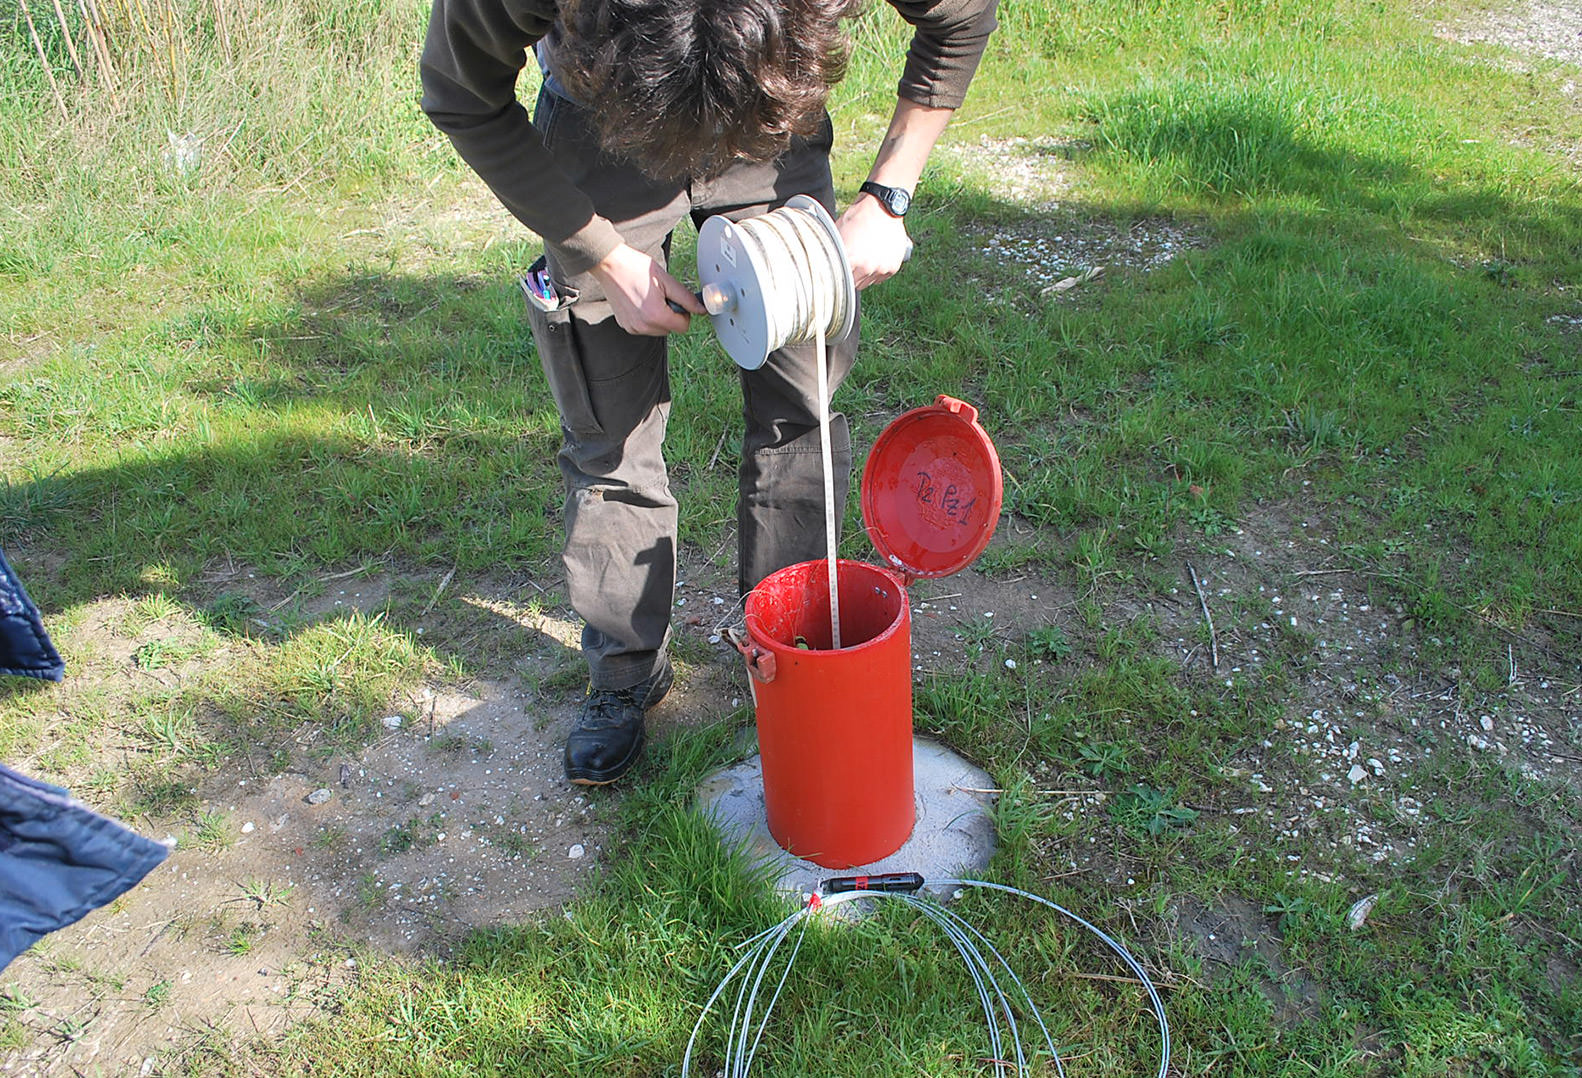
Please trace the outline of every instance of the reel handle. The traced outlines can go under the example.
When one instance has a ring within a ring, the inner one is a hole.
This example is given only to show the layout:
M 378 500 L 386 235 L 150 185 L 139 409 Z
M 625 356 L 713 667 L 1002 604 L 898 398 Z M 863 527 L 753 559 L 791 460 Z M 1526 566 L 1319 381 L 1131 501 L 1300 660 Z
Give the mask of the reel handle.
M 677 314 L 688 314 L 692 313 L 675 301 L 667 298 L 666 302 L 668 307 Z M 702 292 L 694 292 L 693 295 L 697 298 L 700 303 L 704 302 L 704 297 Z

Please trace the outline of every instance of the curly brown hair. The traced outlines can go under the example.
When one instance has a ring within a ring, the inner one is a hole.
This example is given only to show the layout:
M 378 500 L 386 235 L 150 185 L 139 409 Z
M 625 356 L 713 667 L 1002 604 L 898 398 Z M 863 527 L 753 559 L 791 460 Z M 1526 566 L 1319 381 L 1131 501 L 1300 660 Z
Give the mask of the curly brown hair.
M 562 0 L 559 31 L 553 44 L 555 75 L 571 95 L 594 111 L 605 151 L 630 160 L 654 177 L 669 178 L 715 174 L 736 160 L 771 160 L 787 148 L 793 135 L 810 136 L 820 127 L 829 90 L 844 77 L 852 45 L 842 22 L 859 14 L 866 0 Z

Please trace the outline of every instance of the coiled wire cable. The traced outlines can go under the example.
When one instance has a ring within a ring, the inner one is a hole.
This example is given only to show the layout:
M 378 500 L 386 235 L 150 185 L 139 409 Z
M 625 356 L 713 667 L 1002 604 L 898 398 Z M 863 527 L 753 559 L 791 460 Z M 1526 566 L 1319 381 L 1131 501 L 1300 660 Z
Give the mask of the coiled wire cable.
M 781 994 L 798 953 L 809 917 L 821 908 L 861 899 L 889 899 L 903 902 L 936 924 L 959 953 L 968 971 L 985 1018 L 996 1073 L 1028 1074 L 1028 1063 L 1013 1004 L 1020 1004 L 1035 1020 L 1058 1075 L 1065 1078 L 1065 1068 L 1043 1016 L 1026 987 L 1005 958 L 977 928 L 937 902 L 905 893 L 869 890 L 852 890 L 813 898 L 777 924 L 739 945 L 747 950 L 724 977 L 702 1008 L 686 1047 L 681 1073 L 687 1078 L 697 1038 L 710 1011 L 732 982 L 741 977 L 726 1043 L 724 1078 L 747 1078 L 775 1004 Z M 1046 906 L 1099 939 L 1133 972 L 1147 994 L 1160 1034 L 1160 1059 L 1155 1078 L 1167 1078 L 1171 1053 L 1171 1034 L 1163 1001 L 1143 966 L 1115 939 L 1079 915 L 1039 895 L 1007 885 L 968 879 L 928 880 L 931 885 L 953 888 L 971 887 L 1010 893 Z M 758 1012 L 758 997 L 776 955 L 794 928 L 798 936 L 767 1004 Z M 1014 1057 L 1005 1059 L 1002 1025 L 1010 1037 Z M 1014 988 L 1014 997 L 1007 992 L 995 970 Z
M 913 906 L 940 926 L 956 947 L 974 980 L 990 1037 L 990 1049 L 998 1070 L 1003 1072 L 1008 1063 L 1002 1062 L 1004 1054 L 997 1015 L 1002 1013 L 1012 1038 L 1018 1072 L 1024 1071 L 1027 1065 L 1018 1024 L 1011 1008 L 1011 1001 L 994 975 L 994 968 L 983 956 L 975 944 L 984 946 L 1018 991 L 1023 1004 L 1035 1018 L 1060 1078 L 1065 1078 L 1063 1063 L 1039 1009 L 1015 971 L 987 938 L 974 926 L 943 906 L 908 895 L 894 896 Z

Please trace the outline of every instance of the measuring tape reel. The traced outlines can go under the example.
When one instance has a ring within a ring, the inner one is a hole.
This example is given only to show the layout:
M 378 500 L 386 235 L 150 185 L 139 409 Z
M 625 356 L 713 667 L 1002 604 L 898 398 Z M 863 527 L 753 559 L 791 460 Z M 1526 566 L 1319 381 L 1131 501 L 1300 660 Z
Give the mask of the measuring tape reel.
M 807 195 L 797 195 L 776 210 L 735 223 L 720 215 L 709 217 L 698 231 L 697 256 L 701 296 L 720 344 L 739 366 L 750 371 L 762 366 L 770 353 L 782 347 L 818 339 L 835 340 L 852 331 L 858 303 L 851 268 L 836 225 L 822 205 Z

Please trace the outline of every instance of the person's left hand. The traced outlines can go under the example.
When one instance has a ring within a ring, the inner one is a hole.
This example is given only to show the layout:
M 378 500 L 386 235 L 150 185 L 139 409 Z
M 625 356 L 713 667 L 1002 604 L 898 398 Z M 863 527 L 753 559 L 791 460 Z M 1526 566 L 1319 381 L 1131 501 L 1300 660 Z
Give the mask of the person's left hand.
M 847 208 L 836 223 L 851 264 L 856 289 L 861 290 L 894 276 L 911 254 L 912 243 L 905 227 L 904 219 L 891 216 L 872 195 L 863 194 Z

